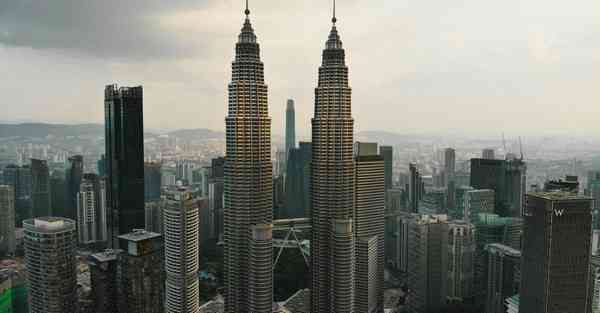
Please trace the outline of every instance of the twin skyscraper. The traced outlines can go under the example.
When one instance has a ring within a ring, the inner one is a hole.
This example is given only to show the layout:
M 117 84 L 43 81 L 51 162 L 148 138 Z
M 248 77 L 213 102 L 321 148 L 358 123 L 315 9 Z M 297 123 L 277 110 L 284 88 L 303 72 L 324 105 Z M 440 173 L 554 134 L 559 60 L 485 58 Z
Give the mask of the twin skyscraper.
M 246 18 L 235 48 L 236 53 L 232 66 L 232 80 L 228 87 L 229 103 L 226 121 L 226 155 L 224 185 L 224 233 L 225 313 L 272 312 L 273 298 L 273 256 L 272 247 L 273 189 L 271 149 L 271 121 L 268 111 L 268 91 L 264 79 L 264 66 L 260 58 L 260 48 L 249 18 L 250 11 L 246 2 Z M 312 226 L 311 255 L 311 312 L 355 312 L 355 277 L 358 240 L 355 235 L 355 213 L 356 176 L 353 143 L 353 120 L 351 112 L 351 90 L 348 84 L 348 68 L 345 63 L 345 52 L 336 27 L 335 2 L 333 8 L 332 27 L 323 52 L 315 98 L 315 109 L 312 124 L 311 222 Z M 370 305 L 369 312 L 382 310 L 382 282 L 376 279 L 367 292 L 374 304 Z M 383 161 L 381 161 L 381 210 L 383 213 Z M 378 253 L 371 253 L 374 264 L 378 264 Z M 375 250 L 381 246 L 375 242 L 370 244 Z M 374 276 L 380 277 L 378 269 Z

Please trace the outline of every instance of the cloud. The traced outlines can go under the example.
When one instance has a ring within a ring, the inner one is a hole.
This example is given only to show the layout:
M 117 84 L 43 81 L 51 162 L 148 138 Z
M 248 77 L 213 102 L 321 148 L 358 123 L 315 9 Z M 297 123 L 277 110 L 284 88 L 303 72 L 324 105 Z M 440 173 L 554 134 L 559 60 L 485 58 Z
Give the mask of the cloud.
M 42 1 L 34 0 L 5 0 L 0 3 L 0 44 L 11 46 L 30 47 L 36 49 L 52 49 L 105 58 L 138 59 L 180 57 L 198 54 L 207 43 L 194 40 L 185 40 L 184 35 L 161 26 L 160 19 L 164 15 L 190 9 L 200 9 L 207 6 L 206 0 L 125 0 L 103 0 L 99 1 L 63 0 Z

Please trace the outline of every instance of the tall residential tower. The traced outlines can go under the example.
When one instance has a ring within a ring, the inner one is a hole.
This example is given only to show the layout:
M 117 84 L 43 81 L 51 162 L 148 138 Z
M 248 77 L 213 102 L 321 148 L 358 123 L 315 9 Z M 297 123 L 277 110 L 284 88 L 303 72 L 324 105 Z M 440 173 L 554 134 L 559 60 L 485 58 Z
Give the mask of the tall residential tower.
M 226 153 L 224 173 L 224 239 L 225 313 L 263 313 L 272 311 L 272 251 L 271 244 L 273 193 L 270 132 L 271 122 L 268 112 L 267 86 L 264 82 L 264 66 L 260 59 L 260 48 L 249 18 L 250 10 L 246 7 L 246 18 L 235 48 L 236 54 L 232 66 L 232 80 L 228 87 L 229 97 L 228 114 L 226 118 Z
M 335 5 L 333 23 L 322 57 L 322 64 L 319 69 L 318 85 L 315 91 L 315 109 L 312 121 L 312 138 L 313 142 L 312 163 L 312 230 L 311 253 L 312 284 L 311 301 L 312 312 L 353 312 L 354 294 L 354 254 L 350 253 L 347 257 L 335 253 L 344 247 L 354 247 L 353 221 L 354 201 L 353 120 L 351 113 L 351 89 L 348 85 L 348 68 L 345 63 L 345 53 L 336 26 Z

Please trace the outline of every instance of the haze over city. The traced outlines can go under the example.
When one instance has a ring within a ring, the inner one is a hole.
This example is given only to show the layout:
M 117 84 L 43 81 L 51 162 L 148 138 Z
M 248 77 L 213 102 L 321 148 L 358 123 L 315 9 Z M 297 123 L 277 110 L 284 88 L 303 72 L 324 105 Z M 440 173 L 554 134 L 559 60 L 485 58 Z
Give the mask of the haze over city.
M 403 133 L 438 132 L 500 136 L 501 132 L 524 135 L 553 134 L 597 136 L 600 132 L 597 117 L 600 113 L 599 101 L 600 40 L 596 35 L 600 30 L 600 2 L 593 0 L 571 2 L 534 0 L 482 1 L 443 1 L 349 0 L 338 3 L 340 33 L 347 48 L 356 131 L 381 130 Z M 227 104 L 226 89 L 232 56 L 231 35 L 239 31 L 239 7 L 243 1 L 222 0 L 132 1 L 83 1 L 58 0 L 45 2 L 4 1 L 0 6 L 0 63 L 6 75 L 0 79 L 4 103 L 3 120 L 66 123 L 103 122 L 103 85 L 116 81 L 122 84 L 143 84 L 145 91 L 144 119 L 146 127 L 157 129 L 197 128 L 222 129 Z M 299 136 L 308 137 L 310 120 L 313 110 L 316 69 L 323 46 L 322 34 L 328 31 L 327 22 L 331 5 L 327 0 L 277 1 L 259 0 L 252 3 L 265 69 L 274 134 L 283 134 L 285 99 L 295 98 Z

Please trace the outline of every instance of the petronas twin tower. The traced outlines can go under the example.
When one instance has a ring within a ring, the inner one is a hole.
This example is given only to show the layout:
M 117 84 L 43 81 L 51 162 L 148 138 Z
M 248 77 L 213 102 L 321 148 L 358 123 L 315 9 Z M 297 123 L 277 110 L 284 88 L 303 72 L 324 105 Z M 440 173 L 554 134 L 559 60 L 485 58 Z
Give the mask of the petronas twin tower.
M 250 11 L 246 8 L 246 19 L 236 46 L 236 55 L 232 65 L 232 80 L 229 86 L 229 105 L 226 120 L 226 150 L 224 203 L 225 313 L 272 313 L 273 296 L 272 251 L 272 173 L 270 131 L 271 122 L 268 112 L 267 87 L 264 82 L 264 69 L 256 36 L 249 19 Z M 348 85 L 348 68 L 345 64 L 345 53 L 336 28 L 335 3 L 333 25 L 327 41 L 319 71 L 318 85 L 315 91 L 315 112 L 312 121 L 312 213 L 311 270 L 312 274 L 311 311 L 315 313 L 335 312 L 354 313 L 354 278 L 355 248 L 353 225 L 354 194 L 353 121 L 351 114 L 351 90 Z

